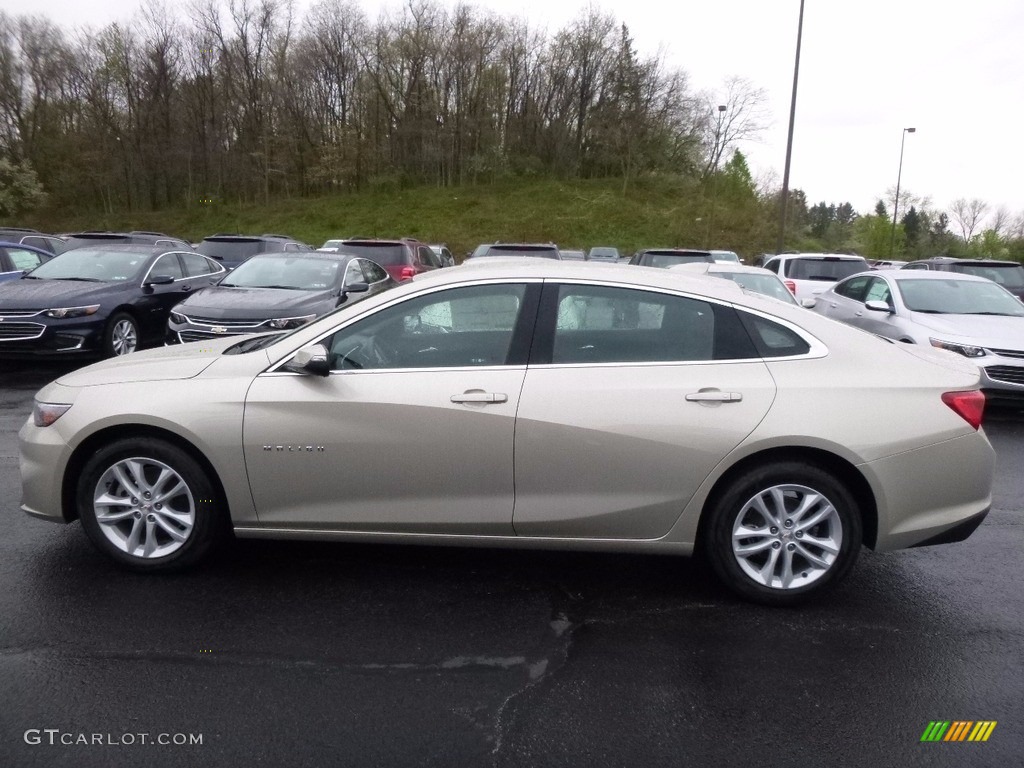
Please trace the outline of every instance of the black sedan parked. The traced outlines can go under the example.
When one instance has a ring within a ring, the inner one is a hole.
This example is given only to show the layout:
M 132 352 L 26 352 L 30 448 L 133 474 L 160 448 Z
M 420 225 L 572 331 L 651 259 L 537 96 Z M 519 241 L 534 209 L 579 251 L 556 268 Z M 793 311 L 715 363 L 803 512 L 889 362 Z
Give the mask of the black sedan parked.
M 70 250 L 54 258 L 17 280 L 5 282 L 0 288 L 0 356 L 99 354 L 110 356 L 127 354 L 146 344 L 162 340 L 171 308 L 195 290 L 208 286 L 225 274 L 225 270 L 212 260 L 193 252 L 168 251 L 166 247 L 103 245 Z
M 183 343 L 227 335 L 289 330 L 300 326 L 346 303 L 351 303 L 397 285 L 384 268 L 372 261 L 352 254 L 320 252 L 281 252 L 253 256 L 236 268 L 218 285 L 190 296 L 171 313 L 167 330 L 167 344 Z

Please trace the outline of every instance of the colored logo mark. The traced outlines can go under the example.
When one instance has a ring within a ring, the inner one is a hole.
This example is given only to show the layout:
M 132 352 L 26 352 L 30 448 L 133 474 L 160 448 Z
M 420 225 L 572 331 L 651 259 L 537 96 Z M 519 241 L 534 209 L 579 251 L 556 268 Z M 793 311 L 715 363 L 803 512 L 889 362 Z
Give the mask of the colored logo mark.
M 998 721 L 930 721 L 920 739 L 921 742 L 961 742 L 965 741 L 978 742 L 988 741 Z

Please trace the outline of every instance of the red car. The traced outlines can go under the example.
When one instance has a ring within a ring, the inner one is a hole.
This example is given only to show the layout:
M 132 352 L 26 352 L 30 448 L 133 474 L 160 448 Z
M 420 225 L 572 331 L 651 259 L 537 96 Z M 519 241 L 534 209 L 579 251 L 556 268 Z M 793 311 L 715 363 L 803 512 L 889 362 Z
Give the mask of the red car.
M 364 239 L 360 238 L 341 241 L 336 246 L 339 252 L 352 254 L 363 257 L 375 262 L 384 268 L 395 281 L 406 281 L 420 273 L 442 267 L 440 257 L 426 244 L 412 238 L 388 239 Z

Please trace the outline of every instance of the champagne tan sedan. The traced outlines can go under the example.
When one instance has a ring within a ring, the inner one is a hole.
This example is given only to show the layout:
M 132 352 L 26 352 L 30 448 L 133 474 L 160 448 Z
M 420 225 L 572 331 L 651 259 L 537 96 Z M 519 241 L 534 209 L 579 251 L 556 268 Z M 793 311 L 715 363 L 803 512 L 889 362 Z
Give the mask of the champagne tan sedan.
M 72 372 L 38 392 L 33 415 L 20 432 L 24 512 L 63 524 L 78 519 L 92 542 L 115 561 L 139 571 L 170 571 L 197 563 L 227 530 L 241 537 L 608 550 L 689 555 L 702 548 L 722 581 L 742 597 L 769 604 L 790 604 L 821 594 L 846 577 L 863 545 L 878 551 L 963 540 L 979 525 L 990 507 L 994 454 L 980 426 L 984 404 L 976 367 L 945 352 L 894 344 L 796 307 L 745 293 L 732 282 L 656 269 L 533 259 L 440 270 L 284 334 L 229 338 L 137 353 Z

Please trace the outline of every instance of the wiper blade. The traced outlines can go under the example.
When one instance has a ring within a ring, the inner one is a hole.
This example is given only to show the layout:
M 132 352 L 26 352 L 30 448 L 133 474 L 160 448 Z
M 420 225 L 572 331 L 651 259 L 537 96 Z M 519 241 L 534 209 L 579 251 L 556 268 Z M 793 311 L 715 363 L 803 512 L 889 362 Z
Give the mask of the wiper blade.
M 62 277 L 56 279 L 72 281 L 97 282 L 104 282 L 103 280 L 95 278 L 81 277 Z
M 268 285 L 266 286 L 258 286 L 261 287 L 271 289 L 301 290 L 306 290 L 300 286 L 288 285 Z

